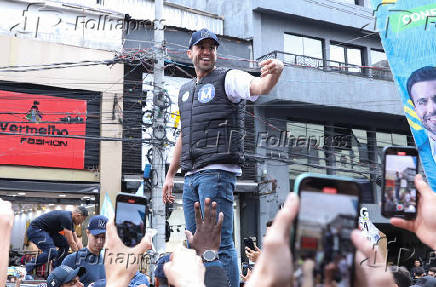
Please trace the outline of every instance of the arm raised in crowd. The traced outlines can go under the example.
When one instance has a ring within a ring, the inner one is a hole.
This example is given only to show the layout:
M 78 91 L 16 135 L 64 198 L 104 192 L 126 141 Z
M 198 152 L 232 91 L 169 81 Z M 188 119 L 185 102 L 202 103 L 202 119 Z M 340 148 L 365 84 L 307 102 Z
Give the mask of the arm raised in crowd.
M 429 246 L 434 250 L 436 249 L 436 218 L 434 215 L 434 211 L 436 207 L 436 195 L 427 183 L 423 180 L 422 176 L 418 174 L 415 179 L 415 182 L 418 193 L 417 211 L 417 215 L 415 220 L 410 220 L 410 221 L 398 218 L 392 218 L 391 221 L 392 225 L 405 229 L 409 231 L 414 232 L 421 241 Z
M 139 244 L 132 248 L 125 246 L 119 237 L 113 220 L 107 223 L 106 230 L 105 254 L 104 263 L 106 278 L 106 287 L 127 287 L 130 281 L 138 270 L 143 257 L 143 254 L 152 247 L 151 243 L 152 237 L 148 234 L 146 234 Z M 122 256 L 122 260 L 120 260 L 120 256 Z
M 224 213 L 220 212 L 217 219 L 217 207 L 216 202 L 211 202 L 210 198 L 205 198 L 203 216 L 202 218 L 199 201 L 195 203 L 194 206 L 196 225 L 196 231 L 193 235 L 190 231 L 185 231 L 189 246 L 194 250 L 188 250 L 185 248 L 178 249 L 173 255 L 172 260 L 164 265 L 164 270 L 170 284 L 177 287 L 200 286 L 208 285 L 208 281 L 214 281 L 214 286 L 222 285 L 224 287 L 228 285 L 227 281 L 227 276 L 219 260 L 203 263 L 200 256 L 207 250 L 212 250 L 217 253 L 219 249 L 221 240 L 221 230 L 224 217 Z M 208 264 L 214 264 L 211 266 Z
M 353 243 L 356 248 L 355 261 L 355 282 L 354 286 L 361 287 L 377 287 L 394 286 L 393 276 L 389 269 L 386 271 L 386 263 L 383 255 L 379 252 L 377 250 L 372 243 L 363 236 L 360 231 L 354 230 L 352 234 L 352 239 Z
M 216 219 L 216 208 L 217 210 L 216 202 L 211 202 L 210 198 L 206 198 L 204 204 L 204 215 L 202 219 L 200 208 L 200 203 L 198 202 L 194 203 L 194 207 L 196 226 L 196 231 L 193 236 L 189 230 L 185 231 L 186 235 L 190 248 L 194 249 L 197 253 L 197 255 L 201 256 L 205 250 L 213 250 L 218 252 L 220 246 L 221 238 L 221 231 L 224 215 L 221 211 L 218 216 L 218 222 Z
M 13 226 L 14 218 L 14 214 L 11 205 L 10 201 L 4 201 L 0 198 L 0 234 L 2 234 L 2 238 L 0 241 L 0 251 L 1 249 L 3 254 L 0 258 L 0 273 L 1 271 L 0 280 L 0 286 L 6 286 L 7 275 L 7 271 L 9 263 L 9 247 L 10 243 L 11 231 Z
M 298 212 L 299 200 L 297 196 L 293 193 L 291 193 L 285 203 L 284 207 L 280 209 L 274 220 L 272 225 L 264 239 L 262 251 L 258 259 L 253 272 L 246 286 L 292 286 L 293 278 L 292 279 L 293 271 L 292 256 L 290 250 L 290 231 L 293 222 Z

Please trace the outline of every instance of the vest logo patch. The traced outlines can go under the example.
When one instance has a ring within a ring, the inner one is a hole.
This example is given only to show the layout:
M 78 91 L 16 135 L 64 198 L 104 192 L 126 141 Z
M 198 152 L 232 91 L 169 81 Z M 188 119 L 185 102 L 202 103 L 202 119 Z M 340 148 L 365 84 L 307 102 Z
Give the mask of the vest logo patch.
M 182 99 L 183 103 L 184 102 L 188 99 L 190 94 L 189 95 L 189 91 L 187 91 L 183 94 Z
M 213 85 L 211 84 L 206 84 L 199 90 L 198 95 L 198 101 L 202 103 L 206 103 L 211 101 L 214 98 L 215 94 L 215 89 Z

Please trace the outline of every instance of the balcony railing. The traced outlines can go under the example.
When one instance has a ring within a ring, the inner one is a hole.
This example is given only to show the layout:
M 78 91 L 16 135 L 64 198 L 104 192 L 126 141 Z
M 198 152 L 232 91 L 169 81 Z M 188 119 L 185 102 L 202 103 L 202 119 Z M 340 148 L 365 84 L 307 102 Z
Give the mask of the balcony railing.
M 336 61 L 328 60 L 301 55 L 298 55 L 280 51 L 274 51 L 257 59 L 259 61 L 272 58 L 281 60 L 287 65 L 301 67 L 306 67 L 318 69 L 327 72 L 336 72 L 351 75 L 364 77 L 378 79 L 382 80 L 393 81 L 393 76 L 389 68 L 385 67 L 369 66 L 362 66 L 354 65 Z

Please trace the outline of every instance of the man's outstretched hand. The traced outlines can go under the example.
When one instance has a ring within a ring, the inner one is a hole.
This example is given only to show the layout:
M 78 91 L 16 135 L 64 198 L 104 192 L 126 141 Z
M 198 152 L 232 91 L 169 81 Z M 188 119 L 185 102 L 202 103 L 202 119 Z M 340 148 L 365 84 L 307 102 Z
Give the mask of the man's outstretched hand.
M 200 209 L 200 203 L 196 202 L 194 205 L 196 228 L 194 235 L 189 231 L 187 229 L 185 232 L 190 248 L 196 250 L 197 254 L 201 256 L 205 250 L 213 250 L 218 251 L 220 246 L 221 238 L 221 229 L 224 217 L 224 215 L 221 211 L 218 216 L 218 222 L 217 219 L 216 212 L 217 207 L 216 202 L 211 202 L 210 198 L 206 198 L 204 204 L 203 218 Z

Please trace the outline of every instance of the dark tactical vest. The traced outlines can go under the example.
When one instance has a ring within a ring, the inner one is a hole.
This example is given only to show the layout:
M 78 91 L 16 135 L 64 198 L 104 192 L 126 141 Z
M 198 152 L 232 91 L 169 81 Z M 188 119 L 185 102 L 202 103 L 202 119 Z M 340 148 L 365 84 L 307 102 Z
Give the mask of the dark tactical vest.
M 245 100 L 236 104 L 231 102 L 227 97 L 225 90 L 225 77 L 228 69 L 216 68 L 197 83 L 195 79 L 183 85 L 179 91 L 178 102 L 181 119 L 182 141 L 181 166 L 183 175 L 188 171 L 201 168 L 210 164 L 235 164 L 242 165 L 244 161 L 243 152 Z

